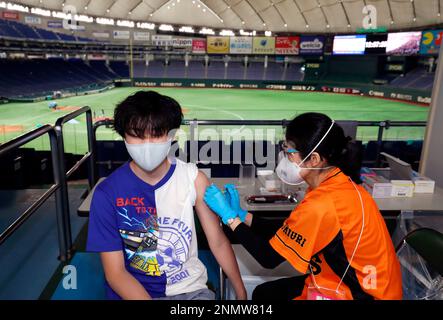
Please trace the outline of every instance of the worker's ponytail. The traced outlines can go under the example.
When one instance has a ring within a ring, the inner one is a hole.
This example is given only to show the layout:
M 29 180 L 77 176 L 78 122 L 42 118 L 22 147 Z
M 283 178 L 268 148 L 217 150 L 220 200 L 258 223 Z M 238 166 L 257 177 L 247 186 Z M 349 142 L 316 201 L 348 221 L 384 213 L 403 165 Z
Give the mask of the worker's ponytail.
M 347 140 L 345 148 L 344 148 L 342 156 L 337 158 L 336 165 L 334 159 L 327 159 L 328 163 L 334 165 L 338 167 L 356 183 L 359 184 L 361 183 L 360 174 L 362 159 L 362 150 L 360 145 L 353 141 L 351 137 L 347 137 L 346 140 Z
M 329 133 L 315 151 L 326 160 L 329 165 L 338 167 L 356 183 L 361 183 L 360 176 L 360 172 L 362 160 L 362 154 L 361 149 L 358 144 L 349 137 L 345 137 L 343 129 L 336 122 Z M 293 119 L 286 128 L 286 140 L 291 141 L 300 153 L 301 158 L 305 158 L 308 153 L 312 150 L 325 134 L 331 125 L 332 121 L 328 116 L 318 113 L 305 113 Z

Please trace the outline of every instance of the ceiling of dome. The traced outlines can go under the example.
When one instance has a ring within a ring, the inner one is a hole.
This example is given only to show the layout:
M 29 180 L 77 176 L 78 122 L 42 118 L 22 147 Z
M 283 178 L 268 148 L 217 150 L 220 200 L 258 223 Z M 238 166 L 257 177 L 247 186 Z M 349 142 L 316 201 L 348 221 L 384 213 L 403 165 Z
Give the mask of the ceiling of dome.
M 443 7 L 443 0 L 200 0 L 46 0 L 22 0 L 13 2 L 31 6 L 60 11 L 69 6 L 76 7 L 77 13 L 101 17 L 178 25 L 203 26 L 219 29 L 231 29 L 251 31 L 293 32 L 297 33 L 334 32 L 332 33 L 353 32 L 366 26 L 371 28 L 378 27 L 394 30 L 442 24 L 442 17 L 439 12 Z M 371 20 L 363 13 L 365 6 L 370 12 Z

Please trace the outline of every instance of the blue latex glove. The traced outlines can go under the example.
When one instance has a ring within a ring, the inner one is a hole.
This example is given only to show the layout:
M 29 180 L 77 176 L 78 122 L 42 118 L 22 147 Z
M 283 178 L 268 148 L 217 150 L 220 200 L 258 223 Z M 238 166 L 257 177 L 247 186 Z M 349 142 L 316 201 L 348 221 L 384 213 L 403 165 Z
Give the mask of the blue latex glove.
M 248 212 L 247 211 L 242 209 L 240 205 L 240 197 L 236 187 L 232 184 L 226 184 L 225 187 L 226 191 L 225 195 L 231 207 L 237 214 L 242 222 L 245 222 L 246 217 Z
M 219 189 L 214 185 L 210 185 L 206 190 L 204 196 L 204 200 L 210 209 L 218 215 L 222 220 L 224 224 L 228 224 L 228 220 L 236 218 L 237 214 L 231 207 L 225 196 L 220 189 Z

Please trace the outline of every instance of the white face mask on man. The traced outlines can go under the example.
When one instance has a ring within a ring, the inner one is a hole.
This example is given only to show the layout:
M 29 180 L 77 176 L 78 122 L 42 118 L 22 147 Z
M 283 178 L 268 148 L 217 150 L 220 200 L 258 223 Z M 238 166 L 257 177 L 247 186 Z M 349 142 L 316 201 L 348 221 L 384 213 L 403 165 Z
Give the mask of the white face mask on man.
M 317 168 L 301 167 L 302 164 L 307 160 L 323 141 L 327 136 L 332 129 L 335 122 L 333 119 L 331 125 L 325 134 L 320 140 L 317 144 L 307 156 L 298 164 L 294 163 L 289 160 L 287 156 L 283 156 L 275 170 L 276 173 L 281 180 L 285 183 L 291 185 L 298 185 L 304 182 L 304 180 L 300 174 L 302 169 L 309 170 L 324 170 L 332 168 L 331 166 L 322 168 Z
M 167 157 L 171 147 L 172 142 L 169 140 L 165 142 L 155 143 L 130 144 L 125 141 L 125 144 L 129 154 L 134 161 L 139 166 L 144 170 L 150 172 L 157 168 Z

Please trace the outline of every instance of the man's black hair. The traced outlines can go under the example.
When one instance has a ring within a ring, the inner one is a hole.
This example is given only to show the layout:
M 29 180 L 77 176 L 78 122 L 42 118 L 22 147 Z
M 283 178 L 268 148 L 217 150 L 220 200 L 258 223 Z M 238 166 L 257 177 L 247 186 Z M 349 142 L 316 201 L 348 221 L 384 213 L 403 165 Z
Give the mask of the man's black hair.
M 168 133 L 172 130 L 179 128 L 183 119 L 183 115 L 181 107 L 177 101 L 170 97 L 162 95 L 153 91 L 139 91 L 128 97 L 117 105 L 114 112 L 114 130 L 124 138 L 126 134 L 144 139 L 148 135 L 152 137 L 160 137 Z

